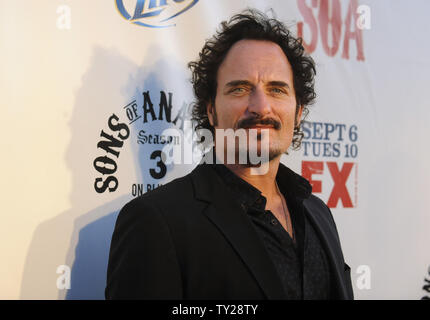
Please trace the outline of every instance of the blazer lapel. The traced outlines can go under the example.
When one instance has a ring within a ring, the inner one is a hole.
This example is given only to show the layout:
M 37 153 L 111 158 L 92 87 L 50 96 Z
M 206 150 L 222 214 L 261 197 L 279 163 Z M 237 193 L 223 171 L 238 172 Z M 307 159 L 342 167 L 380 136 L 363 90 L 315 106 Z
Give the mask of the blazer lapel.
M 329 221 L 327 213 L 321 212 L 323 210 L 320 204 L 315 201 L 313 201 L 311 197 L 304 200 L 303 204 L 306 210 L 307 214 L 317 233 L 328 256 L 330 262 L 337 287 L 339 297 L 342 299 L 348 299 L 349 294 L 345 285 L 344 274 L 344 260 L 339 240 L 337 237 L 337 231 L 334 224 Z
M 253 275 L 268 299 L 285 299 L 285 294 L 276 270 L 265 248 L 249 218 L 244 210 L 226 190 L 221 179 L 210 165 L 204 164 L 200 164 L 193 172 L 191 176 L 194 184 L 196 198 L 209 203 L 204 213 L 217 227 L 229 242 Z

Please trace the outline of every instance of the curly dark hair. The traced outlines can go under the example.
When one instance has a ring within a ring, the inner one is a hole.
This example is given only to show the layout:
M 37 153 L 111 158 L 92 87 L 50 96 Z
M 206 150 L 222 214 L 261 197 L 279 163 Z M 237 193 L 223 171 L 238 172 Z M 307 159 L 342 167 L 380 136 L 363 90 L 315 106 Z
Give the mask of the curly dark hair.
M 283 23 L 274 18 L 269 18 L 266 14 L 254 9 L 247 9 L 242 12 L 233 16 L 229 21 L 222 21 L 220 30 L 211 38 L 207 40 L 199 55 L 199 59 L 188 64 L 192 72 L 192 83 L 196 100 L 191 106 L 191 115 L 195 125 L 196 133 L 200 129 L 208 129 L 214 134 L 214 130 L 209 121 L 207 114 L 207 108 L 208 102 L 214 106 L 217 89 L 217 71 L 232 46 L 237 42 L 244 39 L 270 41 L 279 45 L 285 54 L 293 70 L 293 80 L 297 104 L 296 116 L 300 106 L 304 107 L 302 119 L 295 125 L 292 146 L 295 151 L 300 148 L 303 135 L 301 125 L 309 111 L 307 107 L 314 102 L 316 95 L 314 90 L 315 64 L 312 58 L 305 53 L 301 38 L 295 38 Z

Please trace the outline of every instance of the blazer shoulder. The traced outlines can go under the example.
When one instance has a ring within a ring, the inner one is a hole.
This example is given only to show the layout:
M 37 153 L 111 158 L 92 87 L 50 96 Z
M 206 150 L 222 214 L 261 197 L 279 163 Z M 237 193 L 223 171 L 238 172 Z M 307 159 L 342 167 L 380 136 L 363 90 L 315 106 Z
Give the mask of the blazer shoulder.
M 124 205 L 119 212 L 116 220 L 113 241 L 120 234 L 128 233 L 133 234 L 137 234 L 144 231 L 149 234 L 169 225 L 169 221 L 171 222 L 171 217 L 177 210 L 171 210 L 175 203 L 177 208 L 178 199 L 186 199 L 185 194 L 190 191 L 191 185 L 189 181 L 188 174 L 170 182 L 131 200 Z
M 171 205 L 180 202 L 185 203 L 193 198 L 194 192 L 190 177 L 190 173 L 186 175 L 175 179 L 169 182 L 143 194 L 131 200 L 122 207 L 120 214 L 123 212 L 132 213 L 140 213 L 158 211 L 170 208 Z
M 316 196 L 312 194 L 308 197 L 310 198 L 305 199 L 305 202 L 308 207 L 312 208 L 312 211 L 315 212 L 315 211 L 319 214 L 330 216 L 332 216 L 331 212 L 329 208 L 325 203 L 325 202 Z
M 329 220 L 334 224 L 335 223 L 333 217 L 332 213 L 330 209 L 323 200 L 313 194 L 311 194 L 305 201 L 307 205 L 307 207 L 312 209 L 312 213 L 315 213 Z
M 304 200 L 305 207 L 307 208 L 310 215 L 314 217 L 314 220 L 327 225 L 334 230 L 336 237 L 339 242 L 339 237 L 338 232 L 334 218 L 330 208 L 326 205 L 324 201 L 315 195 L 311 194 L 308 198 Z

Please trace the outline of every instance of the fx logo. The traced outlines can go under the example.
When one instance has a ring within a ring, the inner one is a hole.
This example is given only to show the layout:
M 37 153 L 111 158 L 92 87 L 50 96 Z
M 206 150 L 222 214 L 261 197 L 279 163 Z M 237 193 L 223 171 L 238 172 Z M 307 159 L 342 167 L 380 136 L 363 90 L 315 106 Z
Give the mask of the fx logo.
M 162 28 L 174 26 L 170 20 L 187 11 L 196 4 L 198 0 L 126 0 L 116 0 L 116 7 L 123 18 L 134 24 L 141 26 L 153 28 Z
M 326 164 L 333 182 L 333 187 L 330 193 L 327 205 L 330 208 L 336 208 L 340 200 L 344 208 L 350 208 L 354 207 L 347 185 L 348 178 L 349 178 L 354 167 L 357 175 L 357 163 L 349 162 L 344 162 L 340 169 L 336 162 L 310 161 L 302 161 L 302 176 L 309 181 L 312 186 L 312 193 L 321 193 L 323 181 L 314 179 L 312 175 L 320 175 L 324 173 L 324 163 Z M 357 196 L 357 179 L 355 179 L 355 203 L 357 203 L 356 194 Z

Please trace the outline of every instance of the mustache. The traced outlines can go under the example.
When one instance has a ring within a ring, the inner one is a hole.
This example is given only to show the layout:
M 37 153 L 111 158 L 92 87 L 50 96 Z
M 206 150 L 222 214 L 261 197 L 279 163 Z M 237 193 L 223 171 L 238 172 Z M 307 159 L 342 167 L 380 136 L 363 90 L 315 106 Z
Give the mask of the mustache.
M 271 125 L 275 128 L 273 129 L 279 130 L 281 127 L 281 123 L 278 121 L 272 118 L 268 118 L 262 119 L 257 117 L 253 117 L 251 118 L 247 118 L 240 120 L 237 124 L 237 128 L 246 128 L 251 127 L 257 125 Z

